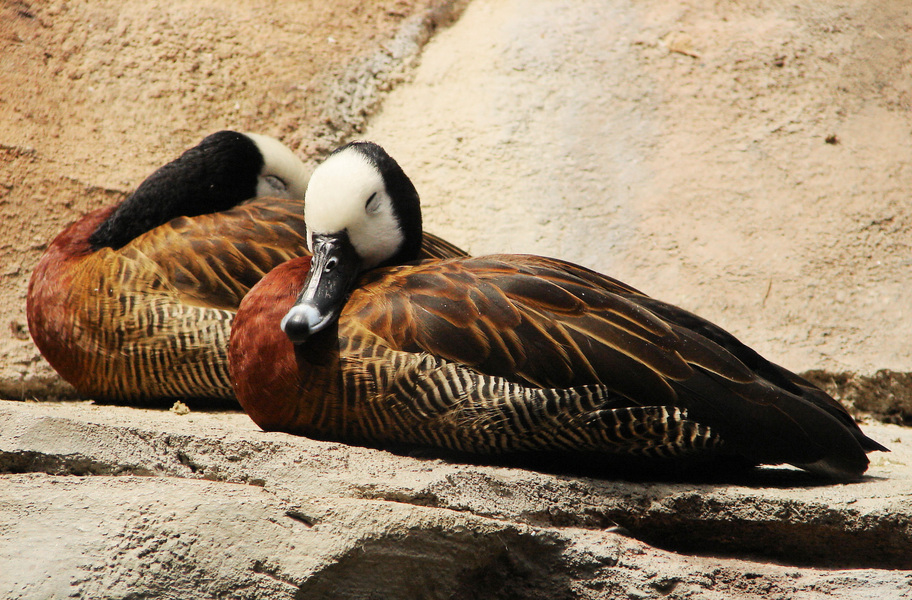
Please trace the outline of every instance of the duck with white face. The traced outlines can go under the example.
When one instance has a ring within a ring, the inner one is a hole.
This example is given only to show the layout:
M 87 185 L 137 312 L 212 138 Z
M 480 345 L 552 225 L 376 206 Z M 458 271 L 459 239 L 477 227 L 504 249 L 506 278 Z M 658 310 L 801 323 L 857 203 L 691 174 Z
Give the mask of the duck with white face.
M 615 464 L 641 459 L 699 465 L 719 459 L 749 466 L 788 463 L 823 477 L 854 480 L 868 468 L 867 452 L 887 449 L 867 437 L 839 403 L 802 377 L 768 361 L 721 328 L 689 312 L 650 297 L 625 284 L 572 263 L 538 256 L 512 255 L 418 260 L 422 237 L 419 195 L 399 165 L 377 144 L 356 141 L 337 150 L 313 173 L 306 195 L 305 219 L 312 264 L 292 260 L 268 275 L 241 305 L 237 335 L 232 334 L 233 377 L 241 404 L 261 427 L 329 439 L 438 446 L 473 453 L 572 453 Z M 333 359 L 304 364 L 312 353 L 300 352 L 319 331 L 328 331 L 318 345 Z M 278 343 L 278 310 L 286 341 Z
M 308 230 L 307 241 L 313 256 L 309 278 L 297 304 L 282 320 L 281 329 L 296 343 L 301 343 L 333 322 L 344 304 L 344 299 L 360 273 L 379 266 L 400 264 L 416 259 L 421 248 L 423 231 L 419 197 L 414 185 L 399 166 L 380 146 L 367 142 L 354 142 L 339 149 L 329 156 L 312 175 L 307 191 L 304 212 Z

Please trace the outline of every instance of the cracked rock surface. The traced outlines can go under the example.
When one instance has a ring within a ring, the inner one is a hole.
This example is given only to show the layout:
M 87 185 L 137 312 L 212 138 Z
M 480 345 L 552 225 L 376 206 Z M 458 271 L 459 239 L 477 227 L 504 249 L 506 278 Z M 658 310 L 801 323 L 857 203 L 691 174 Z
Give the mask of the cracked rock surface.
M 0 401 L 0 471 L 6 473 L 0 495 L 0 560 L 11 567 L 0 576 L 0 589 L 7 598 L 126 598 L 139 591 L 147 597 L 312 598 L 590 598 L 668 597 L 819 598 L 843 597 L 900 598 L 912 591 L 912 432 L 895 425 L 870 425 L 871 434 L 891 441 L 893 453 L 877 456 L 868 476 L 855 484 L 821 485 L 794 469 L 768 468 L 737 480 L 701 484 L 614 481 L 512 468 L 458 463 L 259 431 L 243 413 L 191 413 L 184 416 L 158 410 L 94 405 L 86 402 L 28 403 Z

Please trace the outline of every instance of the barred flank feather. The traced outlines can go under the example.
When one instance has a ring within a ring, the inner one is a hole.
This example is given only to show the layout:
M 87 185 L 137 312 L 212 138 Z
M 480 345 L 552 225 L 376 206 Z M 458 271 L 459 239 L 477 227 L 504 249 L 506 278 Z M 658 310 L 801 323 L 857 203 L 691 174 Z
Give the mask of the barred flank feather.
M 600 452 L 657 457 L 677 457 L 716 450 L 722 442 L 709 428 L 687 419 L 686 411 L 676 407 L 658 406 L 632 407 L 603 386 L 590 385 L 564 389 L 545 389 L 528 387 L 444 361 L 427 354 L 415 355 L 387 349 L 362 361 L 370 377 L 360 377 L 352 370 L 346 370 L 343 388 L 346 404 L 365 417 L 360 424 L 363 439 L 380 441 L 395 438 L 405 442 L 431 445 L 472 453 L 496 453 L 537 451 Z M 377 388 L 387 391 L 380 395 L 374 393 Z

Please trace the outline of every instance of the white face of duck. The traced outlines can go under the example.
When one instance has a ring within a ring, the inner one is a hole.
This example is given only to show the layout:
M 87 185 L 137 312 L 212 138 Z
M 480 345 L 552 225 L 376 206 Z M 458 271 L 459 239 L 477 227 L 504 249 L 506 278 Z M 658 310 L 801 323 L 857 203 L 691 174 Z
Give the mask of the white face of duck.
M 395 213 L 394 203 L 387 190 L 383 175 L 375 164 L 355 146 L 349 146 L 326 159 L 314 172 L 307 188 L 304 212 L 308 231 L 308 247 L 313 252 L 313 235 L 331 235 L 345 232 L 361 260 L 361 270 L 369 269 L 393 257 L 404 243 L 404 236 Z
M 255 144 L 263 157 L 264 165 L 258 177 L 256 193 L 258 197 L 267 196 L 295 200 L 300 200 L 304 199 L 308 178 L 307 169 L 303 162 L 286 146 L 277 139 L 264 135 L 252 133 L 245 133 Z
M 308 231 L 308 246 L 313 254 L 309 273 L 297 301 L 281 321 L 281 328 L 293 343 L 300 344 L 335 321 L 344 306 L 346 296 L 360 273 L 393 258 L 406 244 L 394 200 L 390 195 L 385 177 L 373 152 L 383 159 L 382 149 L 373 145 L 355 144 L 342 149 L 331 155 L 314 172 L 307 188 L 304 212 Z

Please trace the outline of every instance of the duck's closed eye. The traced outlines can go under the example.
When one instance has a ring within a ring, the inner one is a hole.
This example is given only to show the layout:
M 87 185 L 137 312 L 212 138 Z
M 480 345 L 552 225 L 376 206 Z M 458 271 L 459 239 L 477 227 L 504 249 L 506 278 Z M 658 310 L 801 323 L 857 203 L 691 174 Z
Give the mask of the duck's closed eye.
M 376 201 L 378 196 L 375 191 L 367 200 L 365 204 L 365 211 L 371 213 L 376 212 L 379 208 L 380 204 Z
M 280 193 L 285 193 L 287 190 L 287 186 L 286 182 L 282 179 L 274 175 L 268 175 L 263 177 L 263 181 L 272 189 Z

